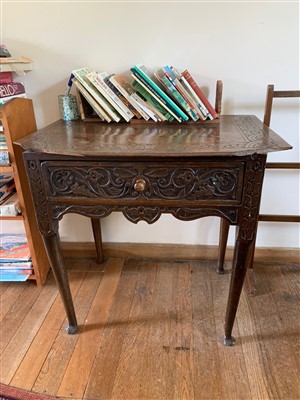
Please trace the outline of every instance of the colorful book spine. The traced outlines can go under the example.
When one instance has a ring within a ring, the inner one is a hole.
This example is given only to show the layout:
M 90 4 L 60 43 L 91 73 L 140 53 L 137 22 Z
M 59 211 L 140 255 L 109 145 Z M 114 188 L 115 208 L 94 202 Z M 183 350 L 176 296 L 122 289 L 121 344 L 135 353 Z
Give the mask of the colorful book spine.
M 75 79 L 73 82 L 75 85 L 77 89 L 89 104 L 102 121 L 111 122 L 112 120 L 110 116 L 103 110 L 97 102 L 83 86 Z
M 134 115 L 136 118 L 141 119 L 142 117 L 140 113 L 137 110 L 129 101 L 126 97 L 124 97 L 122 93 L 116 88 L 110 80 L 110 76 L 108 76 L 104 81 L 121 101 L 123 102 Z
M 149 85 L 138 75 L 136 74 L 134 74 L 132 75 L 136 82 L 137 82 L 150 94 L 155 98 L 157 102 L 161 104 L 161 106 L 165 108 L 166 111 L 170 113 L 173 117 L 175 119 L 180 122 L 182 122 L 182 119 L 169 107 L 157 93 L 153 91 Z
M 137 103 L 132 97 L 131 95 L 135 93 L 130 81 L 127 78 L 127 76 L 112 74 L 109 79 L 110 81 L 119 91 L 132 105 L 145 120 L 149 120 L 149 116 L 144 111 Z
M 0 84 L 0 97 L 1 99 L 4 98 L 18 95 L 23 94 L 25 94 L 25 87 L 23 83 L 19 82 L 9 82 L 11 83 L 6 83 Z
M 122 101 L 115 94 L 111 89 L 105 82 L 104 79 L 109 76 L 107 72 L 100 72 L 94 71 L 87 75 L 90 80 L 111 105 L 115 108 L 120 115 L 128 122 L 134 117 L 134 115 Z
M 173 84 L 174 86 L 177 90 L 182 96 L 197 116 L 199 120 L 199 118 L 203 120 L 206 119 L 200 111 L 195 100 L 184 87 L 180 81 L 179 78 L 176 73 L 172 69 L 172 67 L 166 66 L 161 68 L 164 73 Z
M 157 77 L 166 88 L 169 93 L 174 99 L 187 113 L 194 121 L 196 121 L 200 118 L 198 116 L 186 101 L 179 91 L 176 88 L 167 76 L 157 73 Z
M 121 118 L 120 116 L 107 100 L 103 97 L 87 77 L 87 74 L 92 72 L 91 68 L 85 67 L 84 67 L 79 69 L 75 70 L 72 71 L 73 75 L 90 94 L 99 104 L 110 117 L 110 118 L 116 122 L 120 122 Z
M 133 84 L 133 85 L 139 95 L 141 95 L 145 100 L 148 105 L 157 116 L 160 121 L 167 121 L 171 116 L 173 119 L 172 115 L 167 112 L 166 112 L 165 108 L 161 106 L 159 102 L 157 102 L 155 98 L 136 81 Z
M 191 75 L 187 69 L 182 72 L 182 75 L 186 80 L 192 88 L 196 94 L 203 103 L 211 115 L 212 117 L 212 119 L 214 119 L 218 118 L 218 114 L 217 113 L 212 106 L 205 95 L 204 94 Z
M 153 89 L 154 93 L 158 95 L 163 102 L 179 117 L 181 121 L 187 121 L 189 118 L 171 98 L 151 79 L 148 72 L 143 65 L 135 65 L 131 70 L 135 75 L 138 74 L 143 80 L 145 82 Z

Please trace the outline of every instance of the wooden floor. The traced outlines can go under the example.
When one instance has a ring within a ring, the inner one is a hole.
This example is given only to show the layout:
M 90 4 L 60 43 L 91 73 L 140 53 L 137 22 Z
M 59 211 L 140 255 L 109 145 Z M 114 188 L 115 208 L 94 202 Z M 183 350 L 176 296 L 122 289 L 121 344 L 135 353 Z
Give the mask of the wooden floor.
M 37 287 L 34 282 L 1 284 L 1 338 L 1 382 L 36 392 L 51 394 L 64 399 L 115 400 L 193 399 L 224 400 L 269 399 L 300 400 L 299 383 L 299 337 L 299 266 L 292 264 L 287 265 L 261 264 L 256 266 L 257 295 L 253 298 L 243 291 L 233 332 L 237 342 L 235 346 L 228 348 L 223 346 L 223 326 L 230 274 L 229 264 L 225 275 L 221 276 L 215 273 L 216 263 L 211 261 L 177 261 L 109 259 L 100 267 L 91 259 L 73 260 L 67 259 L 70 282 L 80 327 L 79 335 L 67 335 L 64 330 L 66 325 L 63 308 L 51 272 L 45 286 Z

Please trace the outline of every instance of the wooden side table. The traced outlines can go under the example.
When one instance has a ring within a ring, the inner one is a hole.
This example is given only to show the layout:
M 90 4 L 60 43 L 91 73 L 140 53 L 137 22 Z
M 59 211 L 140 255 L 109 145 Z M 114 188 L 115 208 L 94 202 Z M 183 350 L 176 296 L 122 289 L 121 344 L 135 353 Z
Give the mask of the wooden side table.
M 25 150 L 24 155 L 39 227 L 47 249 L 50 261 L 65 308 L 69 324 L 67 328 L 67 333 L 76 333 L 77 322 L 60 245 L 58 222 L 66 213 L 77 213 L 92 218 L 99 261 L 102 257 L 100 219 L 114 211 L 122 212 L 128 220 L 135 223 L 141 220 L 151 223 L 156 222 L 162 213 L 169 213 L 181 220 L 186 221 L 208 216 L 218 216 L 237 227 L 232 273 L 225 322 L 225 346 L 232 346 L 236 340 L 232 337 L 232 330 L 248 263 L 254 248 L 260 202 L 267 152 L 291 149 L 291 146 L 254 116 L 229 116 L 222 116 L 218 123 L 171 123 L 149 124 L 141 123 L 127 124 L 85 123 L 81 121 L 59 121 L 17 142 Z

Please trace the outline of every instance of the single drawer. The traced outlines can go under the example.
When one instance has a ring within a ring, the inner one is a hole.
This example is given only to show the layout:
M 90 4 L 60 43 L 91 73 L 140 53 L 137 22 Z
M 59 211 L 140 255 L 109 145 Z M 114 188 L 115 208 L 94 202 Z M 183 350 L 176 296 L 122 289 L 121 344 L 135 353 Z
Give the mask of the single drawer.
M 241 200 L 245 165 L 242 161 L 234 163 L 219 162 L 177 163 L 136 162 L 132 163 L 128 162 L 108 162 L 70 161 L 66 162 L 52 161 L 44 161 L 42 165 L 42 170 L 49 200 L 61 198 L 72 202 L 84 198 L 94 199 L 98 201 L 128 202 L 132 203 L 165 202 L 196 203 L 209 202 L 209 204 L 220 203 L 239 204 Z

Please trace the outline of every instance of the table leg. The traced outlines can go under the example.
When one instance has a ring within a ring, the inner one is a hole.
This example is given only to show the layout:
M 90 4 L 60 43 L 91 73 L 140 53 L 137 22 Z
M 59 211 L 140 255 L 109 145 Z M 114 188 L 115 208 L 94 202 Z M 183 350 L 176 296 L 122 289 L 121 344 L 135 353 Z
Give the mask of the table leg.
M 67 333 L 71 334 L 76 333 L 77 329 L 77 322 L 73 302 L 68 280 L 67 273 L 64 264 L 60 242 L 58 234 L 56 233 L 47 236 L 43 236 L 43 238 L 52 270 L 63 302 L 67 317 L 68 321 L 68 325 L 66 329 Z
M 103 252 L 102 248 L 102 244 L 101 225 L 101 220 L 98 218 L 91 218 L 92 227 L 95 245 L 96 249 L 97 259 L 97 263 L 100 264 L 104 262 Z
M 244 281 L 248 266 L 252 256 L 253 252 L 253 240 L 245 241 L 239 239 L 238 232 L 234 252 L 232 271 L 231 278 L 227 308 L 225 320 L 225 333 L 224 346 L 233 346 L 235 343 L 235 339 L 232 335 L 232 330 L 239 302 L 240 296 Z M 240 229 L 237 226 L 237 231 Z

